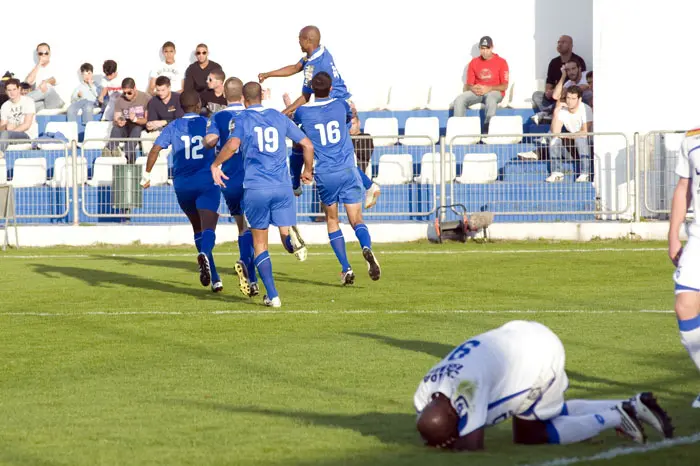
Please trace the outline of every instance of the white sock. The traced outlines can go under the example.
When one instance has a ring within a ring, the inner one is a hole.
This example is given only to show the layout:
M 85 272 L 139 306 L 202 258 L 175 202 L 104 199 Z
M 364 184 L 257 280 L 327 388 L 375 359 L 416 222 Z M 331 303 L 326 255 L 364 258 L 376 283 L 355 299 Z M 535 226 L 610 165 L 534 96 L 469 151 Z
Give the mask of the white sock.
M 688 331 L 680 331 L 681 341 L 687 350 L 691 358 L 694 362 L 698 369 L 700 370 L 700 326 Z
M 577 443 L 593 437 L 597 435 L 604 430 L 617 427 L 621 422 L 621 417 L 618 411 L 612 410 L 606 410 L 601 414 L 592 414 L 576 416 L 560 416 L 550 421 L 547 429 L 550 443 L 565 444 Z
M 623 400 L 589 400 L 575 399 L 575 400 L 566 400 L 566 407 L 567 415 L 574 416 L 581 416 L 583 415 L 600 413 L 613 408 Z

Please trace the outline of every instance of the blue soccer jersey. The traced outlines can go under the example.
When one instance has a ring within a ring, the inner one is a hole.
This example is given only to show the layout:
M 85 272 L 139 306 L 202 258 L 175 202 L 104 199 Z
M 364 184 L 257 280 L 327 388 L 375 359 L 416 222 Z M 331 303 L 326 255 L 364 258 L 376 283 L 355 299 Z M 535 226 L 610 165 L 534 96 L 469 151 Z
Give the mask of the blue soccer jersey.
M 316 162 L 314 171 L 318 174 L 329 173 L 355 167 L 354 149 L 348 129 L 348 123 L 352 117 L 352 112 L 349 105 L 346 101 L 332 98 L 324 98 L 304 105 L 298 108 L 295 113 L 295 122 L 301 124 L 301 128 L 313 143 Z
M 176 182 L 179 178 L 189 177 L 210 172 L 210 167 L 215 159 L 214 149 L 209 149 L 204 146 L 204 141 L 207 131 L 208 120 L 194 113 L 190 113 L 175 120 L 165 127 L 154 143 L 164 149 L 172 146 L 173 166 L 173 177 Z
M 207 130 L 207 134 L 214 134 L 218 136 L 218 141 L 216 150 L 219 152 L 228 139 L 235 125 L 234 120 L 239 114 L 245 110 L 243 104 L 238 103 L 229 105 L 224 109 L 215 113 L 211 118 L 211 122 Z M 242 182 L 243 174 L 243 157 L 233 156 L 222 165 L 222 170 L 229 179 L 240 179 Z
M 301 58 L 300 62 L 303 66 L 304 79 L 303 83 L 302 92 L 312 94 L 311 81 L 316 74 L 323 71 L 329 74 L 332 79 L 332 89 L 330 93 L 330 98 L 336 98 L 345 100 L 350 99 L 351 95 L 348 91 L 344 82 L 334 63 L 334 59 L 328 50 L 324 46 L 320 46 L 314 51 L 310 57 L 305 56 Z
M 255 189 L 275 187 L 291 187 L 291 180 L 287 164 L 287 150 L 285 141 L 287 137 L 298 144 L 306 136 L 292 121 L 277 110 L 264 108 L 260 105 L 254 105 L 249 107 L 238 116 L 235 121 L 235 127 L 230 137 L 238 138 L 241 142 L 240 150 L 244 163 L 244 189 Z

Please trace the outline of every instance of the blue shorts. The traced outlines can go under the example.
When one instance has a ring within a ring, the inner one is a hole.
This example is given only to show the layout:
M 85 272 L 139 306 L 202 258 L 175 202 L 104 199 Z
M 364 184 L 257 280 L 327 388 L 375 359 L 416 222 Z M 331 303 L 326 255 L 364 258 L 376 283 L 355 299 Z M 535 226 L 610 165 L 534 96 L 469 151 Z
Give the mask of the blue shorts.
M 225 181 L 226 187 L 221 189 L 225 201 L 231 215 L 243 215 L 243 202 L 244 192 L 242 179 L 236 180 L 230 177 L 230 179 Z
M 285 186 L 283 187 L 272 187 L 268 189 L 246 189 L 244 196 L 244 211 L 251 228 L 256 229 L 267 229 L 271 224 L 278 227 L 296 225 L 296 212 L 294 196 L 291 186 Z
M 220 202 L 221 192 L 220 187 L 213 183 L 211 175 L 206 174 L 191 176 L 193 177 L 179 178 L 174 180 L 174 186 L 177 200 L 183 212 L 187 214 L 195 213 L 199 210 L 209 210 L 217 213 Z
M 356 167 L 346 168 L 340 171 L 315 175 L 315 179 L 318 191 L 321 201 L 324 205 L 330 206 L 337 203 L 344 204 L 357 204 L 362 202 L 363 192 L 363 186 L 358 172 Z

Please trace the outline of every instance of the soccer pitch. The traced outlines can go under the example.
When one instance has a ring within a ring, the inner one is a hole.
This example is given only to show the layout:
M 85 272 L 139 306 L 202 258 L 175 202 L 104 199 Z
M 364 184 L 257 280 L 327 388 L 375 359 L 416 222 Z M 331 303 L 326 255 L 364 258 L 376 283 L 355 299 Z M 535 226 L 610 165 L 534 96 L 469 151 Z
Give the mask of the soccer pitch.
M 356 242 L 348 244 L 349 258 L 358 277 L 353 287 L 340 287 L 338 264 L 329 246 L 312 246 L 306 263 L 273 248 L 273 270 L 284 307 L 275 311 L 239 294 L 232 268 L 238 252 L 235 244 L 221 244 L 213 251 L 226 288 L 221 295 L 200 286 L 193 248 L 118 247 L 23 249 L 0 253 L 0 354 L 0 465 L 414 465 L 601 464 L 597 459 L 611 457 L 605 464 L 638 465 L 696 465 L 700 456 L 700 412 L 689 407 L 700 388 L 700 376 L 681 344 L 673 308 L 672 268 L 663 243 L 614 241 L 585 243 L 544 242 L 374 245 L 384 272 L 379 282 L 370 281 Z M 644 390 L 653 390 L 673 419 L 677 437 L 669 444 L 648 427 L 649 444 L 641 446 L 608 432 L 589 442 L 575 445 L 513 446 L 509 421 L 488 429 L 484 453 L 454 453 L 423 448 L 415 428 L 413 394 L 426 370 L 466 338 L 515 319 L 537 320 L 553 329 L 566 345 L 570 398 L 622 399 Z

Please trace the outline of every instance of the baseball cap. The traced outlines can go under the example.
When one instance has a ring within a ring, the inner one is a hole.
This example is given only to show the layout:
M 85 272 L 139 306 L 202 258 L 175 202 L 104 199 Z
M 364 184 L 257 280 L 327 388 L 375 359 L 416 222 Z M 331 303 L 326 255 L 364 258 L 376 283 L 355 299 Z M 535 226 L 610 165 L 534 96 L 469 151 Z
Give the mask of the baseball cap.
M 483 36 L 479 41 L 479 47 L 485 47 L 492 48 L 493 46 L 493 42 L 491 37 L 489 36 Z

